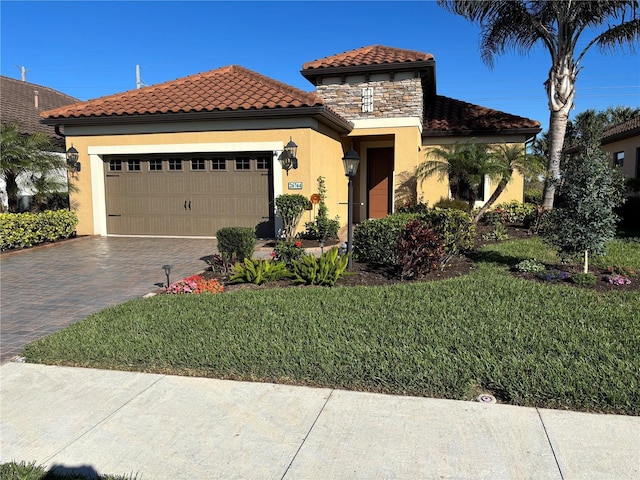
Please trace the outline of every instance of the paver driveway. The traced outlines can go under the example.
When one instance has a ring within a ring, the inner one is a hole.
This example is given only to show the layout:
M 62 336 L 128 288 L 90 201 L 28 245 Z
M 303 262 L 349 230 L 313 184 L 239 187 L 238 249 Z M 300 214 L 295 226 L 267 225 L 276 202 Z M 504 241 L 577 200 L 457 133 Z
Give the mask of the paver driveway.
M 23 346 L 36 339 L 47 335 L 104 308 L 133 298 L 140 297 L 157 288 L 167 280 L 161 267 L 165 264 L 172 264 L 171 281 L 197 273 L 207 268 L 203 257 L 216 253 L 215 240 L 207 239 L 138 238 L 122 237 L 89 237 L 36 249 L 8 254 L 0 257 L 0 299 L 1 303 L 0 344 L 0 362 L 5 362 L 20 352 Z

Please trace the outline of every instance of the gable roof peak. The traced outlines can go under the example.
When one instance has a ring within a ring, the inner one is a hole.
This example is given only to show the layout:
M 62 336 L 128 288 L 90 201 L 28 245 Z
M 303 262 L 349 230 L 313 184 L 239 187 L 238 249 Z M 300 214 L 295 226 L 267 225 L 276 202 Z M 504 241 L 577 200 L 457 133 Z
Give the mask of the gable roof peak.
M 403 49 L 379 45 L 370 45 L 308 62 L 303 65 L 303 70 L 312 70 L 324 68 L 357 67 L 361 66 L 374 65 L 398 64 L 429 61 L 433 61 L 435 57 L 431 54 L 413 50 Z

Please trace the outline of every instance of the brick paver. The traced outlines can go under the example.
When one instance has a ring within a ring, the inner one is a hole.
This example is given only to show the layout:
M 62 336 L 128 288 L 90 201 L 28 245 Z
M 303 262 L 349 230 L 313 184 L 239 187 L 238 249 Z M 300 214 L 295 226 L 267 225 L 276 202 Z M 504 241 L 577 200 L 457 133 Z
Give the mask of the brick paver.
M 136 238 L 128 237 L 89 237 L 0 256 L 0 362 L 4 363 L 19 353 L 27 343 L 61 329 L 97 311 L 158 289 L 166 280 L 162 266 L 166 264 L 172 264 L 171 282 L 206 269 L 204 258 L 216 252 L 216 240 L 208 239 Z

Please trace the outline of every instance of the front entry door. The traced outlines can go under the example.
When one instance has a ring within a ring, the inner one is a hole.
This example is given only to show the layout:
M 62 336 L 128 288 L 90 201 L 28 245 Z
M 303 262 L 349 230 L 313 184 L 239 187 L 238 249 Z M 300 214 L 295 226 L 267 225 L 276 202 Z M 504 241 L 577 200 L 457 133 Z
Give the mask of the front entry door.
M 387 148 L 375 148 L 367 150 L 367 162 L 368 216 L 371 219 L 384 217 L 392 211 L 393 166 L 394 162 L 393 153 L 393 147 Z

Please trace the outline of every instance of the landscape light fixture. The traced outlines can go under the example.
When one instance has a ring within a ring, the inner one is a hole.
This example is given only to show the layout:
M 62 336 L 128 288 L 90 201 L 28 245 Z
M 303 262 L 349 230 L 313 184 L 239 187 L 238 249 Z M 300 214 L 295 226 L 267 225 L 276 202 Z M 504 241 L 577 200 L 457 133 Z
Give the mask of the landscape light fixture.
M 297 169 L 298 167 L 297 150 L 298 146 L 294 142 L 290 136 L 290 140 L 285 146 L 281 156 L 281 160 L 282 168 L 287 172 L 287 176 L 290 169 Z
M 67 162 L 71 168 L 75 169 L 75 171 L 80 172 L 81 170 L 81 165 L 78 160 L 79 156 L 79 152 L 74 148 L 72 143 L 70 148 L 66 152 L 66 156 Z
M 348 261 L 347 268 L 351 270 L 352 262 L 352 249 L 353 235 L 352 231 L 353 211 L 353 178 L 356 176 L 360 161 L 360 157 L 354 149 L 352 144 L 350 149 L 342 159 L 344 167 L 345 174 L 348 178 L 348 201 L 347 205 L 348 211 L 347 249 Z
M 166 277 L 167 284 L 166 287 L 168 288 L 170 284 L 170 274 L 172 267 L 172 265 L 168 265 L 168 264 L 162 267 L 165 273 Z

